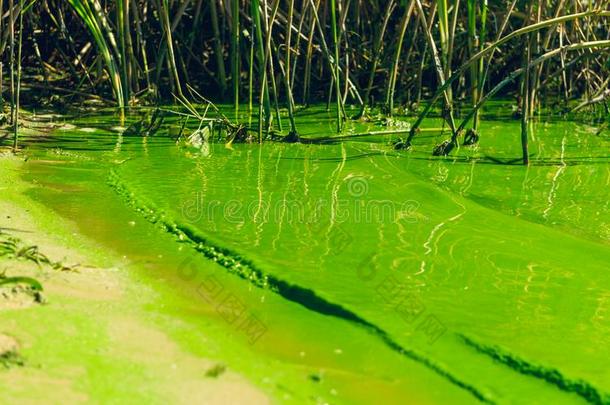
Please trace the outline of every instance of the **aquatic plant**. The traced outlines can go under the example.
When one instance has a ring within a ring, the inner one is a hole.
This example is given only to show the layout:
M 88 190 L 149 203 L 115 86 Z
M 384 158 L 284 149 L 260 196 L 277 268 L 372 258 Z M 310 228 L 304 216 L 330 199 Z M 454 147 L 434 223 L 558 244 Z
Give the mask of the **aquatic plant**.
M 44 289 L 38 280 L 28 277 L 8 277 L 1 273 L 0 278 L 0 286 L 15 285 L 21 285 L 19 284 L 27 285 L 31 290 L 36 291 L 41 291 Z
M 7 234 L 7 233 L 0 231 L 0 257 L 6 257 L 10 259 L 24 260 L 33 262 L 40 266 L 44 264 L 49 266 L 54 269 L 65 271 L 74 270 L 76 266 L 68 266 L 59 261 L 54 261 L 44 254 L 40 252 L 38 247 L 34 245 L 28 245 L 18 238 Z
M 15 350 L 10 350 L 5 352 L 0 353 L 0 365 L 7 369 L 17 366 L 17 367 L 21 367 L 25 365 L 25 361 L 23 357 Z

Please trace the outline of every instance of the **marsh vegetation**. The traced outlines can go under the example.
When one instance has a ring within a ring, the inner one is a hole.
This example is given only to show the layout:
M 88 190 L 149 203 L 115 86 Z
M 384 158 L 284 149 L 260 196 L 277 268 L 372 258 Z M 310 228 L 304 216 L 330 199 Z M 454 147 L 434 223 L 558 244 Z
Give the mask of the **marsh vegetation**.
M 5 120 L 12 126 L 15 149 L 18 141 L 18 117 L 22 98 L 58 109 L 85 99 L 91 104 L 111 104 L 120 108 L 169 102 L 188 105 L 197 102 L 230 102 L 236 111 L 246 109 L 256 121 L 247 125 L 256 136 L 239 138 L 262 141 L 277 133 L 288 141 L 299 141 L 298 121 L 294 113 L 313 103 L 325 102 L 336 118 L 336 129 L 340 134 L 346 121 L 371 119 L 371 115 L 411 116 L 409 132 L 393 144 L 398 149 L 411 147 L 425 117 L 432 113 L 441 116 L 448 135 L 433 151 L 435 155 L 447 155 L 461 143 L 472 146 L 481 140 L 480 122 L 485 103 L 496 96 L 513 98 L 515 119 L 520 119 L 523 162 L 528 163 L 529 119 L 539 114 L 593 113 L 593 119 L 607 120 L 607 110 L 610 34 L 608 1 L 554 0 L 550 1 L 406 0 L 367 1 L 357 0 L 296 0 L 148 1 L 126 0 L 14 1 L 2 1 L 0 28 L 3 76 L 8 69 L 8 86 L 2 91 L 10 108 Z

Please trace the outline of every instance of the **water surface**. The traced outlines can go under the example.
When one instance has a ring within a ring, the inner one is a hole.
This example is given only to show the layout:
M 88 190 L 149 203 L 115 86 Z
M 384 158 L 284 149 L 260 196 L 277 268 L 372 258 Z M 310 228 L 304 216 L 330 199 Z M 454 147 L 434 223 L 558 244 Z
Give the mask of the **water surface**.
M 165 128 L 153 137 L 121 136 L 112 113 L 71 120 L 72 125 L 56 131 L 41 144 L 57 148 L 44 150 L 32 142 L 27 177 L 43 185 L 31 194 L 73 220 L 92 237 L 147 267 L 153 283 L 163 276 L 169 293 L 203 300 L 194 287 L 207 273 L 221 277 L 266 330 L 255 342 L 208 306 L 204 313 L 252 351 L 277 389 L 288 385 L 289 394 L 272 391 L 280 400 L 371 401 L 381 398 L 397 403 L 411 397 L 417 402 L 522 402 L 526 400 L 603 403 L 610 401 L 610 319 L 610 278 L 609 139 L 585 125 L 567 121 L 536 122 L 533 126 L 531 167 L 519 166 L 519 121 L 489 118 L 482 123 L 480 146 L 460 149 L 452 158 L 432 158 L 429 151 L 446 136 L 423 131 L 411 152 L 396 152 L 389 144 L 397 135 L 379 135 L 321 144 L 210 144 L 198 150 L 169 138 Z M 300 112 L 299 131 L 312 138 L 333 134 L 332 114 L 314 108 Z M 357 123 L 348 128 L 348 134 L 389 129 L 372 123 Z M 190 232 L 175 234 L 159 225 L 158 219 Z M 256 380 L 256 365 L 240 365 Z M 198 276 L 184 276 L 186 267 L 200 269 Z M 176 305 L 177 316 L 187 317 L 184 304 Z M 270 378 L 271 363 L 283 371 Z M 427 126 L 440 126 L 434 119 Z

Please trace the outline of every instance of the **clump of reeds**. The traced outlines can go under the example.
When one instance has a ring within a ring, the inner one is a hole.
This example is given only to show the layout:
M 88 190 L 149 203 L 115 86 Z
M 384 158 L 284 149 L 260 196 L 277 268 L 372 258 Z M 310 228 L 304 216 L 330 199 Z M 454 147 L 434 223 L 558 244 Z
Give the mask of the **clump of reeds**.
M 333 111 L 338 132 L 342 132 L 349 105 L 358 106 L 356 118 L 366 118 L 370 108 L 378 108 L 386 114 L 408 113 L 416 117 L 410 135 L 397 144 L 409 148 L 424 118 L 440 103 L 440 116 L 444 119 L 451 136 L 434 150 L 437 155 L 447 154 L 462 144 L 471 145 L 484 138 L 479 126 L 483 105 L 493 96 L 513 97 L 519 108 L 524 163 L 528 160 L 527 146 L 529 119 L 545 105 L 585 105 L 588 109 L 607 100 L 610 82 L 607 39 L 610 34 L 610 1 L 583 2 L 516 0 L 382 0 L 360 1 L 338 0 L 194 0 L 184 1 L 162 0 L 80 0 L 33 2 L 0 1 L 0 23 L 2 62 L 9 64 L 11 104 L 16 148 L 21 71 L 21 42 L 26 50 L 23 60 L 25 69 L 42 71 L 43 84 L 28 78 L 25 86 L 39 86 L 49 93 L 60 92 L 72 97 L 112 98 L 119 108 L 166 99 L 187 102 L 189 87 L 196 88 L 210 100 L 233 102 L 237 113 L 243 101 L 257 118 L 259 142 L 273 134 L 284 134 L 287 140 L 298 141 L 296 110 L 313 102 L 324 102 Z M 288 117 L 290 127 L 285 131 L 282 119 Z

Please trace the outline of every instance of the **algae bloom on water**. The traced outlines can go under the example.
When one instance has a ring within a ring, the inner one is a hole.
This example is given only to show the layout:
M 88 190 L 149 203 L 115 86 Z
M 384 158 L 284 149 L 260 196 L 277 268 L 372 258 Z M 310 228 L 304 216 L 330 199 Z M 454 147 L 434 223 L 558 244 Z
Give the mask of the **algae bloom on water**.
M 357 2 L 343 0 L 109 1 L 50 1 L 44 2 L 0 1 L 2 107 L 0 118 L 0 396 L 1 403 L 433 403 L 610 403 L 610 300 L 609 111 L 610 6 L 609 2 L 396 0 Z

